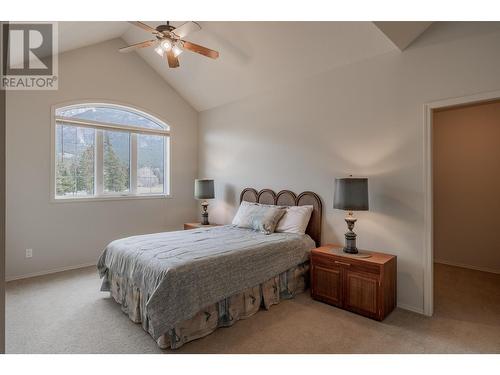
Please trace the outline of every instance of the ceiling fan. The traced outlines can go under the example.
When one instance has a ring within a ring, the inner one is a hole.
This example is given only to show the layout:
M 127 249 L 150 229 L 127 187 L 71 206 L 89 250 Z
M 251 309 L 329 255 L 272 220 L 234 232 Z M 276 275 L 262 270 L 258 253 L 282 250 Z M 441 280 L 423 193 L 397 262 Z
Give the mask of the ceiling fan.
M 155 46 L 155 51 L 161 56 L 166 57 L 169 68 L 174 68 L 179 67 L 179 62 L 178 57 L 185 49 L 216 60 L 219 56 L 219 52 L 182 39 L 192 32 L 198 31 L 202 28 L 198 23 L 189 21 L 177 27 L 171 26 L 169 22 L 154 28 L 144 23 L 137 21 L 131 21 L 130 23 L 144 30 L 152 33 L 155 39 L 144 41 L 119 49 L 120 52 L 130 52 L 140 48 Z

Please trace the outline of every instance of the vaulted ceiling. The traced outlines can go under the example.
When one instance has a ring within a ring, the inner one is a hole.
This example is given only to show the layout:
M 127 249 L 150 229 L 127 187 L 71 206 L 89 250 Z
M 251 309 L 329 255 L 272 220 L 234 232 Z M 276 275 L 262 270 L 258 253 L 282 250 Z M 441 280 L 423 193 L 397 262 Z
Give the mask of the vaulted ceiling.
M 180 68 L 169 69 L 165 60 L 155 53 L 153 48 L 145 48 L 131 53 L 137 53 L 187 101 L 197 110 L 201 111 L 220 106 L 262 92 L 282 83 L 298 80 L 303 80 L 322 72 L 393 51 L 404 50 L 425 32 L 435 36 L 437 23 L 423 22 L 218 22 L 200 22 L 202 30 L 189 35 L 186 39 L 219 51 L 220 59 L 213 60 L 185 50 L 179 58 Z M 59 51 L 63 52 L 111 39 L 121 37 L 124 45 L 151 39 L 151 34 L 125 22 L 59 22 Z M 154 27 L 161 22 L 143 21 Z M 123 54 L 124 59 L 130 58 L 128 54 Z M 180 22 L 171 23 L 176 27 Z
M 212 60 L 186 51 L 179 57 L 181 66 L 176 69 L 168 69 L 166 62 L 157 55 L 152 48 L 142 49 L 138 53 L 187 100 L 199 111 L 215 107 L 252 95 L 282 82 L 299 80 L 326 70 L 393 50 L 395 46 L 370 22 L 207 22 L 201 24 L 202 30 L 187 37 L 191 41 L 217 50 L 221 53 L 219 60 Z M 129 44 L 148 39 L 149 34 L 133 26 L 121 37 Z

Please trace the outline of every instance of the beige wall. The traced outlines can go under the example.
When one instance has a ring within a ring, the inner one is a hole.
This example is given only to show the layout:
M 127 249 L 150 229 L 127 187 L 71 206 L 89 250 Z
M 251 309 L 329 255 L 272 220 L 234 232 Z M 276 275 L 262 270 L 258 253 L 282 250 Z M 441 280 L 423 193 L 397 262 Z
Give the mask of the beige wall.
M 477 105 L 436 111 L 433 116 L 433 151 L 434 253 L 435 261 L 492 271 L 500 273 L 500 238 L 498 234 L 500 226 L 500 172 L 500 101 Z
M 439 36 L 431 34 L 402 53 L 390 53 L 282 86 L 234 103 L 199 113 L 200 175 L 215 178 L 217 201 L 211 205 L 211 217 L 214 222 L 229 222 L 236 209 L 239 192 L 246 186 L 279 189 L 288 188 L 295 191 L 312 190 L 322 197 L 324 204 L 323 243 L 342 241 L 346 228 L 343 211 L 333 210 L 333 182 L 335 177 L 351 174 L 369 177 L 370 211 L 359 213 L 357 223 L 358 245 L 362 248 L 382 251 L 398 255 L 398 305 L 417 311 L 423 311 L 424 257 L 424 217 L 423 142 L 424 104 L 431 101 L 500 89 L 500 32 L 464 36 L 463 30 L 452 30 Z
M 197 203 L 193 198 L 193 181 L 197 174 L 197 113 L 136 54 L 121 54 L 116 51 L 126 43 L 118 39 L 61 54 L 59 61 L 59 91 L 11 91 L 7 93 L 7 246 L 7 278 L 94 263 L 108 242 L 120 237 L 182 228 L 182 223 L 198 216 Z M 66 203 L 51 203 L 49 194 L 51 142 L 50 135 L 51 105 L 81 99 L 105 99 L 133 105 L 155 113 L 172 127 L 172 199 L 153 199 Z M 33 258 L 25 259 L 25 248 L 33 248 Z

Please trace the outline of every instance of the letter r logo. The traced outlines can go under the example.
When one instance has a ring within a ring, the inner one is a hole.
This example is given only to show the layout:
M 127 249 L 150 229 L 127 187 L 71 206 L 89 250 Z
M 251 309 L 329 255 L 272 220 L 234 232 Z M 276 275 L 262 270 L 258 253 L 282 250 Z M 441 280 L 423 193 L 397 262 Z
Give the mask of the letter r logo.
M 4 50 L 2 54 L 2 75 L 31 75 L 44 76 L 53 74 L 53 57 L 54 59 L 53 31 L 52 24 L 40 24 L 34 23 L 30 24 L 16 23 L 4 24 L 2 32 L 4 41 Z

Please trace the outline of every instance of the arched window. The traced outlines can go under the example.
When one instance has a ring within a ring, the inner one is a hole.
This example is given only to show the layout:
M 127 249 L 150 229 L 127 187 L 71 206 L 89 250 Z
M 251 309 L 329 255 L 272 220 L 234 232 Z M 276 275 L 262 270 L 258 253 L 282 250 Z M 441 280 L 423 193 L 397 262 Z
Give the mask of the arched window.
M 133 108 L 114 104 L 96 103 L 84 103 L 54 108 L 53 141 L 53 198 L 57 200 L 128 197 L 165 196 L 169 194 L 170 181 L 169 164 L 170 130 L 169 126 L 153 116 Z

